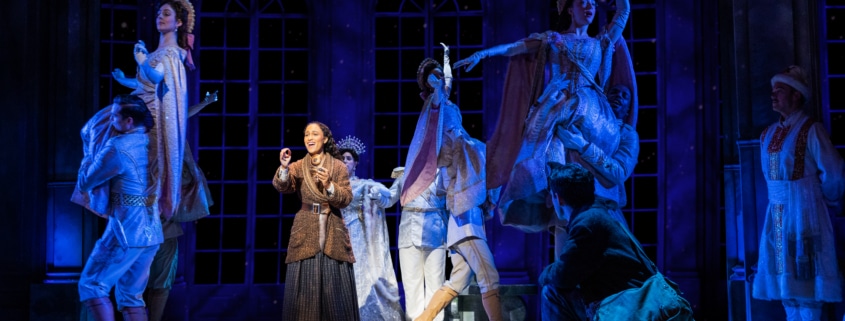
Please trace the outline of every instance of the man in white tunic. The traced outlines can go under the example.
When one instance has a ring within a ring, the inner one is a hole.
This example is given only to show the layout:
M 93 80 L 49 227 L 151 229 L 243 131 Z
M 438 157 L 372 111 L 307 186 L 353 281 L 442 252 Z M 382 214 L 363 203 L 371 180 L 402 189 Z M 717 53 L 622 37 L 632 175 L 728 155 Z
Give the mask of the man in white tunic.
M 838 208 L 845 188 L 845 181 L 843 173 L 843 160 L 831 142 L 822 124 L 809 118 L 802 109 L 812 94 L 800 67 L 791 66 L 783 72 L 776 75 L 771 79 L 772 89 L 771 96 L 773 110 L 781 114 L 779 121 L 766 128 L 761 135 L 761 159 L 768 190 L 769 200 L 759 250 L 758 270 L 753 282 L 753 298 L 765 300 L 782 300 L 788 320 L 819 320 L 822 303 L 827 302 L 838 302 L 842 300 L 841 278 L 837 263 L 833 230 L 827 206 Z

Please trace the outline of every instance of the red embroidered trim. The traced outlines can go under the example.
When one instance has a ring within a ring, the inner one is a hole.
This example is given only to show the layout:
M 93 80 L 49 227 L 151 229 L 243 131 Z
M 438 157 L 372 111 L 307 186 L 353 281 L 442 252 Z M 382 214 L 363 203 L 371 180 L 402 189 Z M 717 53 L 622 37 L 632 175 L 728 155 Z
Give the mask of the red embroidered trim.
M 796 141 L 794 153 L 795 153 L 795 161 L 791 178 L 793 180 L 801 179 L 804 175 L 805 159 L 806 149 L 808 142 L 808 136 L 809 130 L 815 122 L 811 119 L 807 119 L 802 126 L 798 134 Z
M 779 153 L 782 149 L 785 139 L 789 132 L 792 126 L 781 127 L 776 125 L 775 131 L 773 137 L 768 146 L 767 151 L 769 153 Z

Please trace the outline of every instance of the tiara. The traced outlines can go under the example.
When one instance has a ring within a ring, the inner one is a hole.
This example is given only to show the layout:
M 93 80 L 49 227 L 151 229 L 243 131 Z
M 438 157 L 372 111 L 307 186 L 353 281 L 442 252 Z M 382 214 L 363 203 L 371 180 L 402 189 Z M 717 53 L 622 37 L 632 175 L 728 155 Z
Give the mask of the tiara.
M 357 137 L 348 135 L 337 142 L 338 149 L 348 149 L 352 150 L 359 156 L 364 153 L 365 153 L 366 149 L 364 143 L 360 141 Z

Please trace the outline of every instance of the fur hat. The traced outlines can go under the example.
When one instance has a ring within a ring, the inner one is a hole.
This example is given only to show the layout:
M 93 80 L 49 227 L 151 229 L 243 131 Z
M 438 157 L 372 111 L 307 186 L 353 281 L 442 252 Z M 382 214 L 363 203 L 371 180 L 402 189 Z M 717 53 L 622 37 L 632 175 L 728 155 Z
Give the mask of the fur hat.
M 429 89 L 426 79 L 429 73 L 433 70 L 437 68 L 443 69 L 442 68 L 441 64 L 435 60 L 431 58 L 425 58 L 421 63 L 418 68 L 417 73 L 417 81 L 420 89 L 424 91 L 428 91 Z
M 804 103 L 811 98 L 811 91 L 806 79 L 803 71 L 799 66 L 791 65 L 782 72 L 777 74 L 771 78 L 771 85 L 773 86 L 779 82 L 788 85 L 802 94 Z

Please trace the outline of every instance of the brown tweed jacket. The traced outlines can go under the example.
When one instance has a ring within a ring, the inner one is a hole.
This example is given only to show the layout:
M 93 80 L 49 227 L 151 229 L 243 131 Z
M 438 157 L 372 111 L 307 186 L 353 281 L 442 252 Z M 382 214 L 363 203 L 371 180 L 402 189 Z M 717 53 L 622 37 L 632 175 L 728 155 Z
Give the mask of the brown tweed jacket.
M 334 188 L 334 192 L 329 198 L 330 212 L 326 224 L 326 243 L 323 251 L 326 256 L 339 261 L 354 263 L 355 259 L 352 250 L 349 235 L 342 217 L 340 209 L 344 208 L 352 201 L 352 194 L 347 170 L 342 161 L 326 155 L 331 163 L 324 166 L 329 172 Z M 320 252 L 319 239 L 319 216 L 308 210 L 300 210 L 296 214 L 291 231 L 286 260 L 286 264 L 306 259 L 314 256 Z M 284 182 L 279 179 L 280 166 L 277 170 L 273 180 L 274 187 L 281 193 L 292 193 L 296 192 L 303 204 L 319 203 L 317 195 L 303 184 L 303 175 L 311 175 L 305 172 L 303 160 L 299 160 L 289 165 L 288 179 Z

